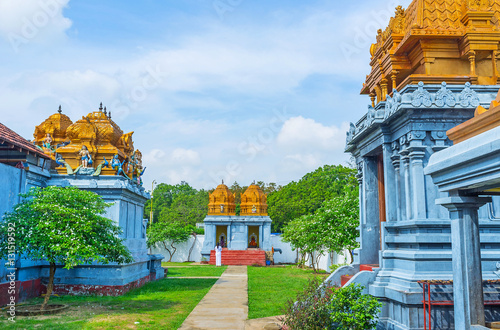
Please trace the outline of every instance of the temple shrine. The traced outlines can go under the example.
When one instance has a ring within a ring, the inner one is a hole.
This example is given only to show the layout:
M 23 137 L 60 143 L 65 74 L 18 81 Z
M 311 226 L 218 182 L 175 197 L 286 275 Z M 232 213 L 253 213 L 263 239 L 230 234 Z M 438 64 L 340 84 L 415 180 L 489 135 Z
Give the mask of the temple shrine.
M 349 127 L 345 150 L 356 159 L 360 196 L 360 248 L 354 250 L 354 264 L 339 269 L 327 279 L 334 284 L 359 283 L 366 287 L 365 291 L 384 302 L 378 329 L 470 329 L 472 325 L 484 325 L 484 321 L 494 321 L 500 310 L 498 303 L 500 246 L 498 235 L 500 231 L 500 200 L 496 197 L 475 200 L 462 198 L 464 192 L 473 196 L 493 186 L 458 185 L 463 180 L 472 180 L 481 155 L 477 153 L 468 161 L 455 164 L 437 156 L 453 145 L 449 137 L 450 130 L 498 104 L 498 65 L 500 38 L 500 1 L 432 0 L 414 0 L 405 10 L 399 5 L 386 30 L 379 30 L 370 51 L 372 68 L 360 92 L 371 97 L 366 114 Z M 460 214 L 470 214 L 473 222 L 474 207 L 477 211 L 477 223 L 454 230 Z M 468 290 L 481 295 L 480 313 L 472 313 Z M 469 289 L 471 276 L 477 273 L 478 264 L 484 285 L 484 300 L 481 283 Z M 454 151 L 472 150 L 474 141 L 480 145 L 480 141 L 471 139 Z M 474 253 L 476 259 L 469 262 L 459 257 L 465 250 Z M 492 168 L 484 153 L 483 169 Z M 443 174 L 459 168 L 461 176 Z M 467 239 L 477 234 L 477 243 L 467 243 Z M 439 164 L 427 169 L 432 159 Z M 465 228 L 478 230 L 464 235 Z M 469 275 L 470 267 L 477 267 Z M 464 289 L 463 295 L 455 290 Z
M 150 197 L 142 186 L 141 176 L 144 171 L 140 150 L 134 149 L 132 133 L 124 133 L 101 104 L 98 110 L 94 111 L 74 122 L 60 109 L 35 128 L 33 141 L 29 142 L 6 128 L 0 126 L 0 146 L 9 152 L 0 156 L 2 160 L 0 167 L 1 177 L 8 180 L 2 184 L 8 191 L 0 191 L 0 196 L 8 197 L 9 204 L 0 209 L 2 213 L 10 210 L 18 201 L 17 194 L 26 192 L 32 187 L 61 186 L 73 186 L 99 194 L 107 202 L 112 204 L 105 216 L 111 219 L 123 229 L 121 236 L 134 259 L 131 264 L 83 265 L 68 270 L 59 266 L 55 274 L 55 282 L 54 293 L 72 294 L 91 293 L 102 295 L 118 295 L 152 280 L 162 278 L 164 274 L 161 264 L 162 255 L 149 255 L 146 243 L 146 222 L 143 218 L 144 204 Z M 48 264 L 43 261 L 34 261 L 21 258 L 16 261 L 18 287 L 21 288 L 18 295 L 21 300 L 41 293 L 48 276 Z M 0 264 L 0 275 L 5 272 L 4 266 Z
M 202 258 L 211 264 L 215 264 L 215 257 L 214 248 L 218 242 L 222 247 L 222 264 L 229 265 L 251 265 L 256 264 L 265 265 L 266 259 L 266 251 L 271 251 L 270 241 L 271 227 L 271 220 L 267 213 L 267 197 L 255 183 L 251 184 L 241 196 L 240 215 L 236 216 L 235 196 L 223 182 L 209 195 L 208 216 L 204 219 L 205 229 L 205 239 L 202 251 Z

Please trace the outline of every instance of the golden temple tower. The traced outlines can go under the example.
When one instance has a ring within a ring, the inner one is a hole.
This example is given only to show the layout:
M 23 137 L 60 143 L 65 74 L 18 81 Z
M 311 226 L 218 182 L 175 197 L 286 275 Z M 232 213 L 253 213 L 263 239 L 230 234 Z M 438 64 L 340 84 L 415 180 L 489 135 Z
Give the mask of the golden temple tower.
M 500 0 L 414 0 L 406 10 L 399 6 L 386 29 L 378 31 L 377 42 L 370 47 L 372 72 L 366 77 L 361 93 L 370 95 L 373 108 L 379 102 L 383 101 L 396 90 L 400 91 L 404 86 L 421 82 L 425 84 L 459 84 L 496 85 L 499 77 L 498 68 L 500 33 Z
M 102 167 L 99 171 L 100 175 L 115 175 L 119 169 L 130 178 L 141 175 L 142 167 L 142 156 L 139 150 L 134 150 L 134 145 L 132 139 L 133 132 L 124 134 L 118 125 L 111 119 L 111 115 L 101 104 L 98 110 L 90 113 L 74 123 L 59 109 L 58 113 L 51 116 L 36 128 L 34 135 L 36 145 L 43 147 L 47 132 L 52 135 L 52 150 L 43 150 L 54 159 L 58 155 L 74 170 L 82 165 L 82 156 L 80 152 L 85 146 L 92 161 L 90 167 L 94 168 L 100 164 L 107 162 L 111 164 L 114 157 L 117 156 L 114 162 L 119 162 L 120 166 L 110 167 Z M 59 174 L 66 174 L 67 170 L 63 165 L 56 168 Z M 65 145 L 58 147 L 61 143 Z
M 235 198 L 233 194 L 223 182 L 209 195 L 208 215 L 223 216 L 236 216 L 236 211 Z
M 267 197 L 261 189 L 260 187 L 253 183 L 247 189 L 241 197 L 240 214 L 242 216 L 267 216 Z

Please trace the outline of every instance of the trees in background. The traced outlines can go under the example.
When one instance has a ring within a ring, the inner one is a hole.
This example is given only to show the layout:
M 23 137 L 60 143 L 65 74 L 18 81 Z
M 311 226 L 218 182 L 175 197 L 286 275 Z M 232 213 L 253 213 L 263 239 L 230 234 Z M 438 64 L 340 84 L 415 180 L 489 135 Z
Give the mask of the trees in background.
M 292 182 L 283 187 L 272 192 L 268 196 L 268 213 L 273 221 L 272 226 L 273 232 L 282 232 L 286 224 L 293 220 L 305 215 L 312 215 L 322 206 L 324 202 L 338 196 L 342 196 L 347 193 L 358 194 L 358 184 L 355 177 L 356 170 L 340 165 L 325 165 L 312 172 L 305 175 L 302 179 L 297 182 Z
M 14 211 L 6 214 L 0 225 L 0 259 L 7 257 L 11 262 L 10 266 L 15 267 L 13 259 L 21 255 L 34 260 L 46 260 L 50 263 L 49 278 L 46 296 L 40 309 L 44 310 L 52 293 L 56 268 L 56 264 L 63 264 L 65 269 L 70 269 L 82 264 L 87 264 L 95 261 L 105 264 L 110 262 L 127 263 L 132 262 L 133 258 L 118 236 L 123 231 L 120 227 L 115 225 L 113 221 L 103 216 L 111 204 L 107 203 L 98 195 L 92 192 L 80 190 L 74 187 L 60 187 L 50 186 L 44 189 L 32 188 L 27 194 L 21 194 L 22 202 L 14 207 Z
M 170 262 L 177 249 L 175 245 L 187 241 L 191 235 L 195 238 L 189 252 L 188 259 L 189 259 L 198 235 L 204 231 L 196 228 L 196 223 L 202 223 L 208 212 L 208 192 L 204 190 L 197 190 L 193 188 L 185 181 L 180 184 L 176 185 L 159 184 L 153 193 L 153 212 L 157 212 L 156 220 L 148 230 L 147 234 L 148 240 L 148 246 L 154 246 L 161 243 L 170 256 L 169 260 Z M 160 190 L 157 192 L 158 186 Z M 157 207 L 156 203 L 160 204 Z
M 283 240 L 290 243 L 294 249 L 299 249 L 302 255 L 302 261 L 307 254 L 311 261 L 313 269 L 317 268 L 320 257 L 326 253 L 333 252 L 340 254 L 345 248 L 350 251 L 352 260 L 352 250 L 358 246 L 356 239 L 359 235 L 358 229 L 359 221 L 359 202 L 357 197 L 354 193 L 350 192 L 340 196 L 336 196 L 331 199 L 324 202 L 322 206 L 312 215 L 304 215 L 291 221 L 284 227 Z

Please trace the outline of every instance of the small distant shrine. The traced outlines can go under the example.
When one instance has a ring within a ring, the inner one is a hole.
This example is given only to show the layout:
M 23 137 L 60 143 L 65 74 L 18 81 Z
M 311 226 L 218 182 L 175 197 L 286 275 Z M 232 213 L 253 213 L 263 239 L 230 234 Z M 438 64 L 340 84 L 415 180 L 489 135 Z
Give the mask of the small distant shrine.
M 218 242 L 223 247 L 222 264 L 250 265 L 256 263 L 265 264 L 265 251 L 271 251 L 270 237 L 271 233 L 271 219 L 267 213 L 267 195 L 253 182 L 241 196 L 240 215 L 236 216 L 235 196 L 223 182 L 209 195 L 208 214 L 204 220 L 205 230 L 205 239 L 202 251 L 202 259 L 207 260 L 214 264 L 214 248 Z

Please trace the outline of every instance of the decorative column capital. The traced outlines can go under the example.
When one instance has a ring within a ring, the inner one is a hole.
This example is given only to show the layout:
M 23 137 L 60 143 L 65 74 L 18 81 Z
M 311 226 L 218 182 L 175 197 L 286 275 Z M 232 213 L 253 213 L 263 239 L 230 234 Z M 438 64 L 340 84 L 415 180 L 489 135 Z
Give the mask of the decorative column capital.
M 441 205 L 447 208 L 450 212 L 454 212 L 459 211 L 465 209 L 478 209 L 484 205 L 492 201 L 491 197 L 471 197 L 456 195 L 438 199 L 436 201 L 436 205 Z
M 447 139 L 448 138 L 445 131 L 432 131 L 431 134 L 431 140 L 435 142 L 435 144 L 432 148 L 434 152 L 436 152 L 444 149 L 448 147 L 444 144 Z

